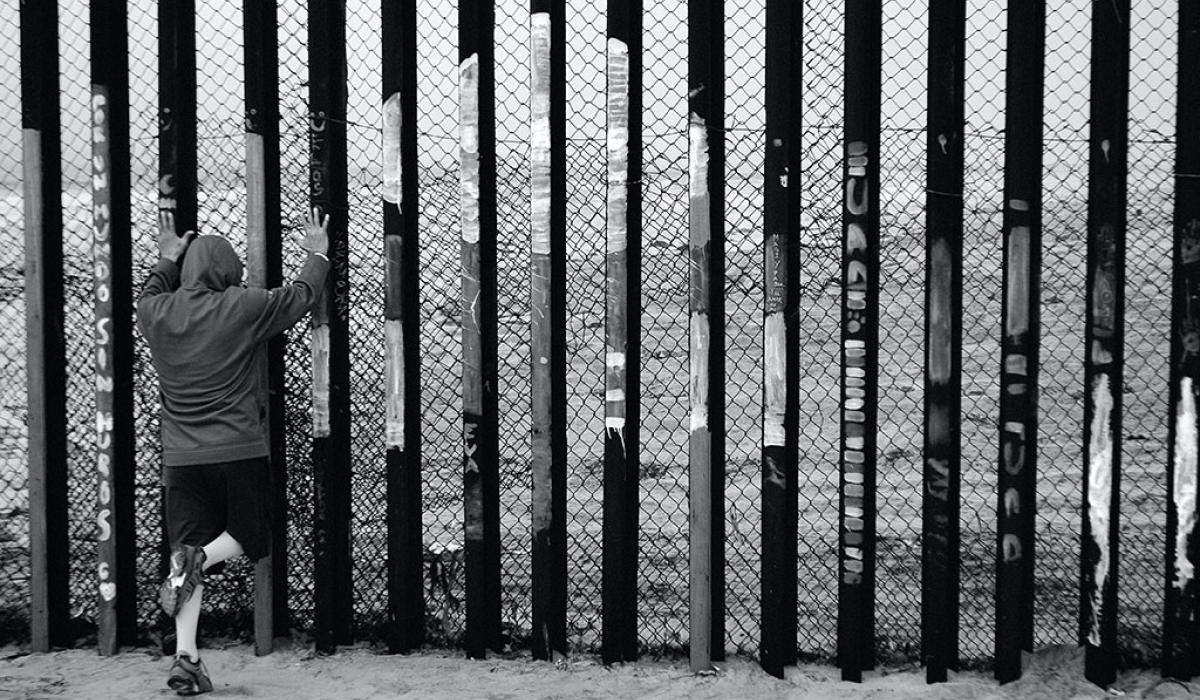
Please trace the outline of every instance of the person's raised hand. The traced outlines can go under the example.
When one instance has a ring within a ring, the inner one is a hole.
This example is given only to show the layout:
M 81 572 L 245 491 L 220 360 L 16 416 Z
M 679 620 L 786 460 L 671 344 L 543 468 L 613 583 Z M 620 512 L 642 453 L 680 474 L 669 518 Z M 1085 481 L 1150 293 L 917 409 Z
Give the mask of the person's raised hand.
M 197 235 L 195 231 L 188 230 L 181 236 L 177 234 L 173 212 L 169 210 L 160 210 L 158 217 L 159 232 L 158 239 L 158 247 L 161 258 L 177 263 L 193 239 Z
M 329 244 L 328 231 L 330 216 L 327 214 L 321 217 L 319 207 L 313 207 L 305 217 L 303 233 L 296 233 L 296 240 L 301 248 L 311 253 L 327 256 Z

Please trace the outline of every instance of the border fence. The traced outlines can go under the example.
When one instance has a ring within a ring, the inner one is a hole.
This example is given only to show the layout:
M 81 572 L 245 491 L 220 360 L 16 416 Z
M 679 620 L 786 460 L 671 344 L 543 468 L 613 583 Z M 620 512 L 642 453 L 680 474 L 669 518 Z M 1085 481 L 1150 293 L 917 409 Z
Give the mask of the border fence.
M 536 658 L 595 651 L 607 662 L 686 652 L 697 671 L 730 654 L 754 656 L 774 675 L 803 658 L 835 661 L 849 681 L 878 664 L 921 660 L 932 683 L 961 666 L 991 667 L 1002 682 L 1019 677 L 1021 652 L 1052 644 L 1083 644 L 1088 679 L 1107 686 L 1119 665 L 1160 665 L 1175 678 L 1200 673 L 1195 524 L 1200 386 L 1200 10 L 1195 2 L 818 2 L 409 0 L 1 2 L 0 13 L 0 434 L 0 640 L 28 641 L 35 650 L 94 643 L 106 655 L 128 644 L 167 641 L 153 593 L 164 572 L 156 379 L 132 320 L 132 298 L 155 257 L 156 209 L 172 209 L 181 227 L 227 235 L 246 260 L 248 285 L 279 286 L 301 262 L 288 237 L 312 204 L 331 213 L 331 281 L 311 320 L 272 342 L 267 367 L 275 504 L 272 555 L 254 568 L 237 562 L 209 579 L 203 634 L 251 635 L 264 654 L 275 636 L 302 631 L 324 652 L 361 639 L 403 652 L 426 644 L 459 646 L 472 656 L 527 647 Z

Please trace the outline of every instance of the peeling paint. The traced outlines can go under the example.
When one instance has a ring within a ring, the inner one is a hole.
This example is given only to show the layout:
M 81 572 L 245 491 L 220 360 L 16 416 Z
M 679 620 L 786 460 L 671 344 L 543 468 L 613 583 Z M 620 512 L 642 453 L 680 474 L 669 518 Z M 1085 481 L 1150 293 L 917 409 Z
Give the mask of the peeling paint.
M 1101 373 L 1094 379 L 1092 391 L 1093 416 L 1091 426 L 1091 435 L 1088 447 L 1088 516 L 1092 539 L 1100 551 L 1093 576 L 1094 586 L 1091 603 L 1092 610 L 1091 627 L 1088 638 L 1092 645 L 1099 646 L 1101 642 L 1099 629 L 1103 606 L 1103 591 L 1110 567 L 1109 554 L 1109 534 L 1113 454 L 1109 425 L 1113 404 L 1109 375 Z
M 707 361 L 707 355 L 709 347 L 709 319 L 707 314 L 694 312 L 691 316 L 690 333 L 690 351 L 694 360 L 690 363 L 690 393 L 691 405 L 690 428 L 692 432 L 702 429 L 707 429 L 708 424 L 709 369 Z M 696 361 L 701 357 L 705 361 Z
M 383 180 L 382 195 L 383 201 L 400 206 L 402 194 L 401 179 L 401 128 L 402 118 L 399 92 L 393 92 L 384 102 L 382 112 L 382 142 L 383 146 L 382 161 L 382 174 Z
M 1177 521 L 1173 586 L 1183 591 L 1194 578 L 1194 564 L 1188 556 L 1187 542 L 1196 526 L 1197 469 L 1198 465 L 1198 442 L 1196 406 L 1192 378 L 1183 376 L 1180 383 L 1180 398 L 1176 413 L 1176 423 L 1172 496 L 1176 511 Z
M 628 46 L 619 39 L 609 38 L 607 64 L 607 149 L 608 171 L 607 206 L 607 246 L 609 254 L 627 249 L 627 199 L 629 120 L 628 108 L 629 70 Z
M 551 198 L 550 149 L 550 13 L 540 12 L 531 15 L 531 145 L 530 153 L 531 165 L 531 247 L 533 255 L 550 255 L 550 220 Z
M 461 230 L 462 240 L 467 243 L 478 243 L 480 234 L 479 209 L 479 75 L 478 54 L 472 54 L 461 63 L 459 81 L 459 106 Z
M 386 405 L 385 411 L 386 431 L 385 441 L 388 448 L 397 447 L 401 449 L 405 448 L 404 381 L 403 329 L 402 320 L 390 319 L 385 321 L 385 359 Z
M 784 314 L 782 310 L 766 315 L 764 326 L 764 383 L 765 403 L 763 417 L 763 441 L 765 446 L 785 446 L 784 418 L 786 410 L 787 389 L 786 376 L 786 347 Z
M 330 433 L 330 376 L 329 372 L 330 336 L 330 328 L 326 323 L 313 328 L 311 346 L 313 377 L 312 400 L 313 438 L 329 437 Z

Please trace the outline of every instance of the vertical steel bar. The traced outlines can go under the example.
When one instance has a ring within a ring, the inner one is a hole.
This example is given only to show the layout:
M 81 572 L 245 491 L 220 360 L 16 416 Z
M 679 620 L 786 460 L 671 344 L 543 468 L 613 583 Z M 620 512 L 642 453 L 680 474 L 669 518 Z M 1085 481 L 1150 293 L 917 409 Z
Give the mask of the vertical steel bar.
M 926 219 L 926 350 L 924 400 L 924 464 L 922 578 L 922 656 L 928 683 L 945 682 L 948 667 L 957 667 L 958 627 L 960 436 L 962 297 L 963 172 L 965 0 L 933 0 L 929 10 L 929 42 Z
M 997 492 L 995 677 L 1003 684 L 1021 677 L 1021 651 L 1032 652 L 1034 532 L 1036 500 L 1040 317 L 1042 130 L 1045 0 L 1023 0 L 1009 5 L 1006 80 L 1002 312 L 1000 386 L 1000 424 Z
M 723 43 L 724 3 L 720 0 L 690 0 L 688 6 L 689 138 L 690 363 L 689 520 L 690 560 L 690 654 L 692 671 L 708 670 L 713 660 L 724 658 L 724 559 L 723 555 L 724 447 L 724 73 Z
M 424 639 L 423 558 L 420 450 L 420 385 L 419 244 L 416 208 L 418 193 L 416 66 L 416 0 L 390 0 L 382 4 L 383 202 L 385 269 L 385 365 L 388 555 L 389 649 L 394 652 L 405 652 L 418 648 Z
M 313 308 L 313 431 L 312 454 L 314 474 L 314 635 L 317 649 L 325 653 L 351 641 L 353 612 L 349 530 L 351 470 L 348 311 L 349 304 L 347 203 L 345 0 L 309 0 L 310 198 L 312 205 L 330 217 L 329 234 L 330 271 L 323 294 Z
M 1125 251 L 1129 41 L 1129 0 L 1115 0 L 1093 5 L 1090 123 L 1085 360 L 1083 521 L 1080 632 L 1085 649 L 1085 676 L 1096 685 L 1106 686 L 1114 682 L 1117 668 L 1116 631 L 1119 496 L 1123 370 L 1124 255 Z
M 531 212 L 531 365 L 532 387 L 532 517 L 533 523 L 532 568 L 533 657 L 540 660 L 566 654 L 566 451 L 565 254 L 566 222 L 565 199 L 565 28 L 564 3 L 552 0 L 531 1 Z
M 1167 530 L 1166 589 L 1163 641 L 1163 676 L 1187 680 L 1200 671 L 1200 594 L 1195 576 L 1199 539 L 1195 534 L 1198 467 L 1200 460 L 1200 424 L 1197 420 L 1197 401 L 1200 396 L 1200 5 L 1194 2 L 1179 2 L 1179 50 L 1176 134 L 1173 281 L 1167 485 L 1169 489 Z
M 494 5 L 486 0 L 459 0 L 459 74 L 461 217 L 463 289 L 463 390 L 465 546 L 466 572 L 466 653 L 471 658 L 484 658 L 487 648 L 501 647 L 498 478 L 497 305 L 496 246 L 497 240 L 494 75 Z
M 634 660 L 637 656 L 637 582 L 639 497 L 641 252 L 642 0 L 609 0 L 607 16 L 606 75 L 607 162 L 606 249 L 605 464 L 604 468 L 602 622 L 601 656 L 605 663 Z
M 247 283 L 253 287 L 274 288 L 282 284 L 280 211 L 277 10 L 274 0 L 244 0 L 244 13 L 246 168 L 247 190 Z M 286 447 L 284 429 L 284 357 L 286 337 L 282 334 L 268 342 L 259 371 L 265 380 L 268 437 L 272 490 L 271 554 L 257 562 L 255 582 L 255 650 L 260 656 L 272 651 L 274 635 L 287 632 L 286 522 Z
M 843 225 L 841 440 L 840 462 L 838 658 L 844 680 L 861 682 L 861 671 L 874 665 L 875 495 L 878 336 L 879 187 L 881 52 L 881 12 L 879 4 L 862 0 L 848 0 L 845 10 L 844 130 Z
M 24 2 L 20 3 L 24 223 L 25 233 L 25 282 L 29 516 L 31 649 L 39 653 L 70 642 L 66 635 L 69 612 L 69 580 L 66 409 L 62 222 L 57 11 L 56 2 Z
M 126 6 L 124 0 L 91 3 L 90 9 L 93 211 L 96 339 L 97 465 L 99 480 L 98 644 L 101 655 L 115 654 L 119 645 L 133 643 L 136 633 L 135 490 L 135 435 L 133 411 L 133 337 L 132 250 L 130 223 L 129 105 L 128 88 Z
M 760 662 L 766 672 L 782 678 L 785 667 L 796 664 L 798 623 L 797 596 L 799 400 L 800 187 L 802 130 L 801 117 L 803 25 L 801 4 L 782 0 L 768 0 L 766 5 L 765 82 L 766 139 L 764 163 L 764 355 L 763 388 L 761 641 Z

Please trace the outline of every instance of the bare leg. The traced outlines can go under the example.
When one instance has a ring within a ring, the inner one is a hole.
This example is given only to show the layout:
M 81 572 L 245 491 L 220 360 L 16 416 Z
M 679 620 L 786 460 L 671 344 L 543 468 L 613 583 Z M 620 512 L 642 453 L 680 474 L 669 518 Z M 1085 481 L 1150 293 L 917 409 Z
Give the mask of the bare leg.
M 196 638 L 202 598 L 203 586 L 197 584 L 191 597 L 182 607 L 175 618 L 176 640 L 176 655 L 186 654 L 193 660 L 199 660 Z
M 226 531 L 222 533 L 209 543 L 203 547 L 206 558 L 204 568 L 209 568 L 217 564 L 237 557 L 243 554 L 243 549 L 240 543 Z

